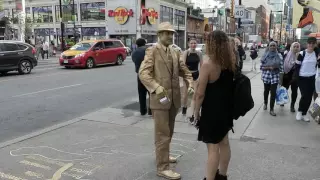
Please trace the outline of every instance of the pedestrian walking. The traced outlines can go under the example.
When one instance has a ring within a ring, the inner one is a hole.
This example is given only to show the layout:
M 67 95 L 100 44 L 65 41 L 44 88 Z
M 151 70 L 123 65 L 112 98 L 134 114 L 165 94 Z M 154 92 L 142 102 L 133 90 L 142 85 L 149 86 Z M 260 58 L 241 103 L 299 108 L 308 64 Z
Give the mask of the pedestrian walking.
M 298 92 L 298 85 L 297 80 L 293 78 L 295 61 L 297 60 L 298 54 L 300 51 L 300 44 L 297 42 L 293 42 L 289 50 L 284 52 L 284 73 L 283 77 L 282 84 L 286 89 L 290 89 L 288 88 L 291 87 L 291 101 L 290 110 L 291 112 L 295 112 L 295 103 L 297 98 Z M 280 105 L 283 106 L 285 105 Z
M 36 57 L 38 61 L 40 56 L 42 57 L 43 49 L 42 48 L 42 44 L 44 44 L 40 41 L 38 41 L 36 45 Z
M 278 53 L 277 49 L 277 45 L 275 42 L 271 42 L 268 49 L 265 53 L 263 57 L 261 59 L 261 65 L 260 69 L 262 72 L 262 80 L 264 84 L 264 105 L 263 109 L 267 111 L 268 100 L 269 94 L 270 92 L 270 115 L 272 116 L 276 116 L 276 114 L 274 111 L 274 107 L 276 96 L 276 92 L 279 81 L 281 71 L 282 73 L 283 71 L 283 62 L 282 55 Z
M 241 41 L 240 42 L 239 38 L 235 38 L 232 40 L 234 40 L 238 54 L 239 54 L 239 58 L 240 58 L 237 62 L 240 72 L 242 71 L 243 67 L 243 60 L 247 59 L 246 58 L 246 54 L 244 49 L 243 48 Z
M 140 38 L 136 40 L 137 47 L 138 47 L 132 54 L 132 61 L 133 61 L 135 65 L 135 69 L 136 73 L 139 73 L 139 71 L 142 61 L 144 60 L 146 48 L 146 40 L 141 38 Z M 149 106 L 148 110 L 147 112 L 147 100 L 146 102 L 147 94 L 148 92 L 149 96 L 149 100 L 150 98 L 150 94 L 149 94 L 147 89 L 146 88 L 142 83 L 139 77 L 140 76 L 137 76 L 138 90 L 139 99 L 140 109 L 140 114 L 142 115 L 146 115 L 148 111 L 149 116 L 150 115 L 152 114 Z
M 204 180 L 227 180 L 227 170 L 231 156 L 231 152 L 229 143 L 228 132 L 233 128 L 233 114 L 229 112 L 233 109 L 233 85 L 234 74 L 236 70 L 236 63 L 234 50 L 235 46 L 231 46 L 228 36 L 222 31 L 213 31 L 208 35 L 208 39 L 206 43 L 206 56 L 205 56 L 200 70 L 199 83 L 196 93 L 195 118 L 200 122 L 199 126 L 198 141 L 206 142 L 208 153 L 206 178 Z M 201 117 L 200 114 L 200 107 L 201 109 Z
M 191 73 L 192 73 L 193 81 L 192 87 L 193 87 L 196 92 L 197 83 L 197 80 L 199 76 L 199 66 L 201 65 L 202 61 L 202 54 L 201 52 L 196 50 L 197 43 L 196 39 L 191 39 L 189 42 L 189 49 L 183 52 L 182 59 L 185 63 Z M 186 83 L 184 83 L 182 96 L 183 98 L 183 102 L 182 106 L 183 106 L 182 110 L 182 114 L 185 115 L 187 114 L 188 99 L 188 89 Z M 190 113 L 188 113 L 191 116 L 188 116 L 189 122 L 192 118 L 193 113 L 194 115 L 194 106 L 195 96 L 193 96 L 191 101 L 191 105 L 190 109 L 191 109 Z
M 155 126 L 155 147 L 157 170 L 157 175 L 169 179 L 180 179 L 181 175 L 169 169 L 169 163 L 173 163 L 178 162 L 176 158 L 169 156 L 170 148 L 170 144 L 174 131 L 175 118 L 177 114 L 178 110 L 181 106 L 181 97 L 180 90 L 179 75 L 182 76 L 187 83 L 188 87 L 188 92 L 192 93 L 194 91 L 192 87 L 193 81 L 192 76 L 185 64 L 180 58 L 180 54 L 172 48 L 173 36 L 175 32 L 174 27 L 168 22 L 163 22 L 158 25 L 158 38 L 159 40 L 157 44 L 147 49 L 145 57 L 140 67 L 139 73 L 139 77 L 142 83 L 143 83 L 150 93 L 150 106 L 153 115 Z
M 295 78 L 298 79 L 298 84 L 301 94 L 301 99 L 300 99 L 298 111 L 296 115 L 296 120 L 300 121 L 301 120 L 305 120 L 303 121 L 309 122 L 310 120 L 306 115 L 312 100 L 312 98 L 315 92 L 315 77 L 317 70 L 317 65 L 319 62 L 319 53 L 316 48 L 316 45 L 317 39 L 313 37 L 309 37 L 307 41 L 307 49 L 299 52 L 298 58 L 295 64 L 296 66 Z
M 250 48 L 250 57 L 252 62 L 252 66 L 251 71 L 256 71 L 256 59 L 258 56 L 258 47 L 255 42 L 254 42 L 252 46 Z
M 49 53 L 49 43 L 45 40 L 43 44 L 42 45 L 42 49 L 43 49 L 42 54 L 42 58 L 44 61 L 45 53 L 47 55 L 47 59 L 48 59 Z

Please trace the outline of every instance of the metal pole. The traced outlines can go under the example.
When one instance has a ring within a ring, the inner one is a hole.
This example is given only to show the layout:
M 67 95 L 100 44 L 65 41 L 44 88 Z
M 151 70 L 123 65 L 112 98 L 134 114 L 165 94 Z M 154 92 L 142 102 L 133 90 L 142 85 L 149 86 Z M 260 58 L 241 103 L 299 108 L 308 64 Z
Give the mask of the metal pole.
M 241 18 L 239 18 L 238 21 L 238 27 L 240 30 L 241 26 Z M 242 5 L 242 0 L 239 0 L 239 5 Z
M 282 31 L 283 19 L 282 21 L 283 17 L 282 12 L 281 13 L 281 21 L 280 25 L 281 23 L 280 32 L 280 41 L 279 41 L 281 44 L 282 40 Z
M 273 14 L 272 13 L 272 9 L 270 13 L 269 24 L 269 36 L 268 37 L 270 41 L 271 38 L 271 34 L 272 22 L 272 18 Z
M 77 43 L 76 30 L 76 26 L 75 22 L 76 18 L 75 13 L 75 0 L 73 0 L 72 3 L 72 15 L 73 25 L 73 29 L 74 39 L 75 43 Z
M 60 17 L 60 26 L 61 34 L 60 32 L 61 38 L 61 49 L 63 52 L 65 47 L 64 36 L 64 24 L 62 20 L 63 16 L 61 15 L 63 14 L 62 9 L 62 0 L 59 0 Z

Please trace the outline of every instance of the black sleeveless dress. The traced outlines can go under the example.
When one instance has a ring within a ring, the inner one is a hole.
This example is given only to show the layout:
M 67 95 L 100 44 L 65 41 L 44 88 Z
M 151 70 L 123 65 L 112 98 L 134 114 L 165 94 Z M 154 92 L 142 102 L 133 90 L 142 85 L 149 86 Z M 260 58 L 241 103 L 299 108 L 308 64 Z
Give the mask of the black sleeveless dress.
M 198 138 L 198 141 L 202 141 L 205 143 L 209 143 L 216 144 L 222 141 L 226 135 L 233 127 L 233 118 L 231 112 L 233 105 L 233 81 L 234 73 L 228 70 L 223 70 L 220 75 L 219 79 L 212 83 L 208 83 L 206 88 L 204 100 L 202 104 L 200 122 Z
M 199 68 L 200 58 L 198 54 L 196 53 L 191 53 L 187 56 L 186 60 L 186 64 L 189 70 L 192 71 L 193 71 L 192 74 L 193 80 L 196 81 L 198 79 L 199 75 Z

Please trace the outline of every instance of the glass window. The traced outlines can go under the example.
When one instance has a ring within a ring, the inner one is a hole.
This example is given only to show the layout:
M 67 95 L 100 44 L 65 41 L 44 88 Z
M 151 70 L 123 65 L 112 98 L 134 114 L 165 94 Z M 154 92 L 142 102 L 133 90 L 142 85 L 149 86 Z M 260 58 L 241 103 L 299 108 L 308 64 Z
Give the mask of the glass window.
M 73 21 L 72 14 L 73 16 L 72 9 L 72 4 L 68 4 L 70 5 L 63 5 L 62 8 L 62 13 L 63 11 L 62 15 L 63 17 L 62 21 L 65 22 L 69 21 Z M 57 22 L 61 21 L 60 20 L 60 8 L 57 4 L 55 7 L 56 21 Z M 78 17 L 77 10 L 77 6 L 75 3 L 74 8 L 74 15 L 75 13 L 76 17 Z M 74 19 L 77 21 L 78 18 Z
M 176 8 L 175 13 L 175 25 L 185 25 L 185 11 L 177 10 Z
M 114 46 L 115 47 L 123 47 L 123 44 L 119 41 L 115 41 L 113 42 Z
M 46 6 L 42 7 L 34 7 L 32 8 L 33 14 L 33 19 L 35 23 L 46 23 L 53 22 L 52 7 L 50 6 Z
M 71 47 L 70 50 L 77 50 L 84 51 L 88 50 L 92 47 L 93 43 L 77 43 L 77 44 Z
M 26 17 L 26 21 L 27 23 L 31 23 L 32 21 L 31 8 L 32 7 L 26 7 L 25 9 Z
M 20 44 L 18 44 L 19 51 L 20 50 L 26 50 L 28 47 L 24 45 Z
M 98 43 L 94 45 L 94 48 L 98 48 L 97 47 L 101 49 L 105 48 L 104 47 L 104 46 L 102 42 L 98 42 Z
M 4 43 L 1 48 L 1 50 L 6 51 L 15 51 L 19 50 L 18 46 L 16 44 L 10 43 Z
M 104 42 L 105 49 L 106 48 L 110 48 L 114 46 L 113 42 L 109 41 L 108 41 Z
M 161 5 L 160 10 L 160 22 L 168 22 L 173 23 L 173 8 L 168 7 L 164 6 Z
M 81 16 L 81 20 L 84 21 L 90 21 L 101 20 L 105 20 L 105 3 L 103 2 L 95 2 L 93 3 L 82 3 L 80 6 Z

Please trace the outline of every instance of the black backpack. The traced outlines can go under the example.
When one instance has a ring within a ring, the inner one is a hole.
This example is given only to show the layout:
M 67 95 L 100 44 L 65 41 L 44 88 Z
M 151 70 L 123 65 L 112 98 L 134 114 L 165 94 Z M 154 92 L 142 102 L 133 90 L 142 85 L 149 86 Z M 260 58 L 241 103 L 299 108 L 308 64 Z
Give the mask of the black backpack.
M 233 83 L 234 89 L 233 96 L 234 94 L 233 100 L 234 98 L 233 109 L 233 119 L 236 120 L 241 116 L 246 116 L 244 115 L 254 107 L 254 102 L 251 93 L 251 84 L 250 79 L 246 76 L 242 74 L 238 74 L 235 78 Z

